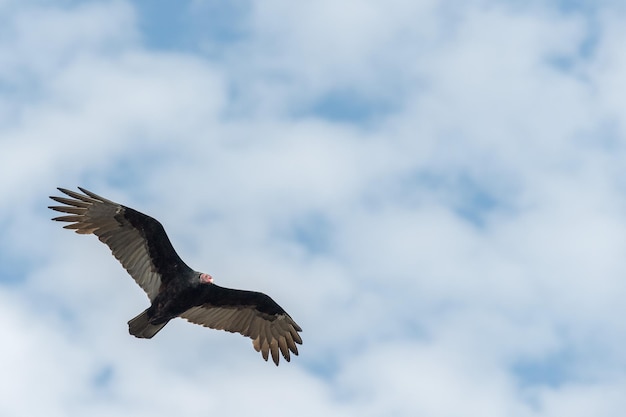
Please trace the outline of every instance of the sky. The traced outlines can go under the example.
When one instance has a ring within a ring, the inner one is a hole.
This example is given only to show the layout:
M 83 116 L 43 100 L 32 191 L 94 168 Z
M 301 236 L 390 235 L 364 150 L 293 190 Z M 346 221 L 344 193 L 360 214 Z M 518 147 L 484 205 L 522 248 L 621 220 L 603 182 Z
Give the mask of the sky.
M 626 408 L 626 99 L 626 7 L 619 1 L 424 0 L 262 1 L 0 0 L 0 416 L 190 416 L 225 415 L 411 417 L 622 417 Z M 57 188 L 80 186 L 159 219 L 180 255 L 195 270 L 210 273 L 221 286 L 266 292 L 303 328 L 300 356 L 276 366 L 263 360 L 247 338 L 174 320 L 151 341 L 129 336 L 126 322 L 149 306 L 147 297 L 97 239 L 64 231 L 47 208 Z

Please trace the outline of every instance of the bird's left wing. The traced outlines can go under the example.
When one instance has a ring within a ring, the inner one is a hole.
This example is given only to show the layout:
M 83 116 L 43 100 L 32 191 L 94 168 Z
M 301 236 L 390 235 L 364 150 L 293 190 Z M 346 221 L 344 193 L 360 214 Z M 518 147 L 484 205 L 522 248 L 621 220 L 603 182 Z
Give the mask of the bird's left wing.
M 191 322 L 214 329 L 224 330 L 235 333 L 239 333 L 252 339 L 255 350 L 260 353 L 267 362 L 270 353 L 275 364 L 279 365 L 279 350 L 285 360 L 290 361 L 290 352 L 298 356 L 298 350 L 296 344 L 302 344 L 302 340 L 299 334 L 302 330 L 298 324 L 276 303 L 268 296 L 262 293 L 224 288 L 213 284 L 207 284 L 210 293 L 206 303 L 189 309 L 180 316 Z

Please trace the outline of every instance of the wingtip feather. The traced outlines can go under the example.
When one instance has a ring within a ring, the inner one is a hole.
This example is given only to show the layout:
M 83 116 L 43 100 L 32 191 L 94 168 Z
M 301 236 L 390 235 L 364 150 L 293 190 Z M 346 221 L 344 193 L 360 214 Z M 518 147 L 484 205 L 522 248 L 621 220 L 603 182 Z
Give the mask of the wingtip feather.
M 79 186 L 78 189 L 82 191 L 83 193 L 92 198 L 100 201 L 105 202 L 113 203 L 112 201 L 107 199 L 88 190 L 84 188 Z

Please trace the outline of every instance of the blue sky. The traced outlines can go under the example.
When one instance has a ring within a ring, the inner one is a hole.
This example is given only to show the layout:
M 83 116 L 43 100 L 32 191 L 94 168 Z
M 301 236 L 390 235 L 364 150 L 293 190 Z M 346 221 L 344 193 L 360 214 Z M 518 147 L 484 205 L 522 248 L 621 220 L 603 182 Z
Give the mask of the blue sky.
M 137 13 L 139 28 L 148 47 L 163 50 L 188 50 L 197 53 L 202 51 L 202 45 L 208 42 L 212 42 L 217 49 L 222 50 L 227 49 L 229 44 L 239 41 L 247 36 L 246 20 L 250 16 L 252 3 L 248 1 L 234 1 L 230 2 L 216 1 L 183 1 L 175 3 L 160 0 L 156 1 L 135 1 L 131 2 Z
M 619 2 L 411 1 L 290 2 L 285 0 L 247 1 L 28 1 L 0 0 L 0 311 L 4 335 L 0 350 L 0 415 L 21 416 L 269 414 L 315 416 L 504 416 L 509 417 L 622 416 L 626 405 L 626 304 L 626 193 L 624 8 Z M 57 187 L 80 186 L 160 219 L 182 258 L 195 269 L 210 273 L 223 286 L 267 292 L 304 328 L 301 355 L 277 368 L 261 359 L 247 339 L 176 320 L 149 342 L 128 336 L 126 322 L 147 307 L 147 299 L 96 237 L 75 235 L 50 221 L 49 198 Z

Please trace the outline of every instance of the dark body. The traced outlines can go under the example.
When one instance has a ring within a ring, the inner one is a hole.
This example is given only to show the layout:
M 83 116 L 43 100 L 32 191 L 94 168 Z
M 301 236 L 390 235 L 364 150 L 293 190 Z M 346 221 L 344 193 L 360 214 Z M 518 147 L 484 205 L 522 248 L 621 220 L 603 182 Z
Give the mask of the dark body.
M 286 360 L 290 361 L 290 353 L 298 354 L 297 345 L 303 343 L 298 333 L 302 330 L 285 311 L 266 294 L 250 291 L 231 289 L 215 285 L 210 275 L 193 270 L 183 262 L 174 249 L 162 225 L 155 219 L 128 207 L 113 202 L 81 188 L 83 194 L 60 188 L 58 189 L 72 198 L 50 197 L 54 200 L 65 205 L 50 208 L 70 215 L 56 217 L 52 220 L 70 222 L 65 227 L 82 234 L 93 233 L 110 248 L 113 254 L 133 278 L 146 292 L 151 302 L 150 307 L 129 322 L 129 332 L 139 338 L 151 338 L 172 319 L 179 316 L 191 322 L 215 329 L 237 332 L 252 339 L 254 348 L 261 353 L 266 361 L 271 353 L 274 363 L 279 364 L 279 351 Z

